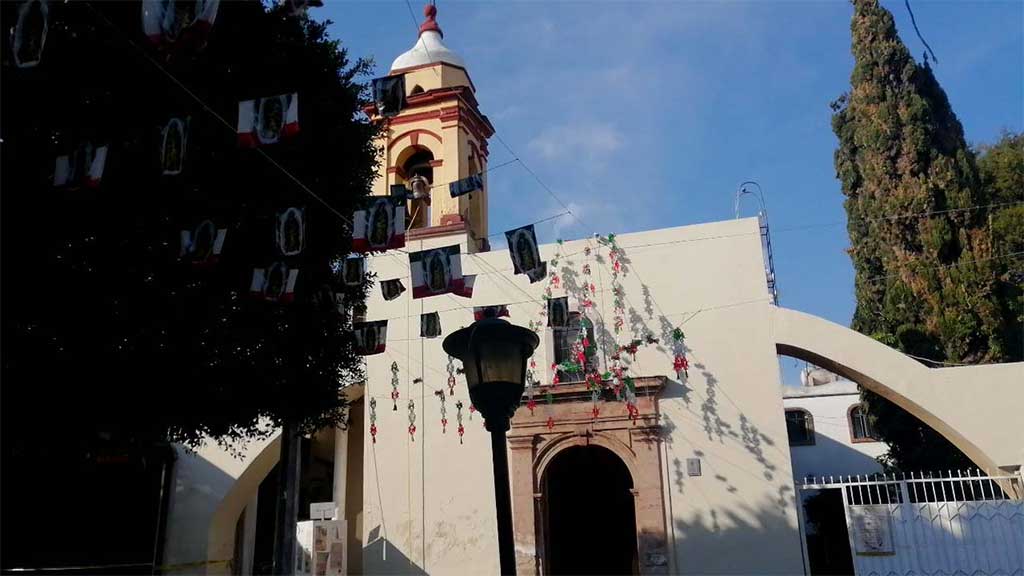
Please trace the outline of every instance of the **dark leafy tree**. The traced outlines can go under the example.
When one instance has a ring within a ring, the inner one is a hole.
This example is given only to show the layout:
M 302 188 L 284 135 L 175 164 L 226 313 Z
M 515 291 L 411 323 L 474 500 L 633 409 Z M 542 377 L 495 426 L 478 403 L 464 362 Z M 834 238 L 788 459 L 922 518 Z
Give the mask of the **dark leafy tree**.
M 143 34 L 140 2 L 48 2 L 48 29 L 39 64 L 19 69 L 10 39 L 22 2 L 1 3 L 3 90 L 0 129 L 0 246 L 3 266 L 2 319 L 4 566 L 115 562 L 152 558 L 156 505 L 151 496 L 159 481 L 157 442 L 195 443 L 208 436 L 229 444 L 268 433 L 286 419 L 303 431 L 343 422 L 345 406 L 338 387 L 362 378 L 361 363 L 353 348 L 349 310 L 362 305 L 367 286 L 345 287 L 335 272 L 337 262 L 350 251 L 352 207 L 368 192 L 375 170 L 374 129 L 361 113 L 369 62 L 349 60 L 338 41 L 328 38 L 325 25 L 258 1 L 222 1 L 204 49 L 186 41 L 158 49 Z M 256 149 L 239 148 L 235 130 L 240 100 L 297 92 L 300 131 L 293 138 Z M 88 143 L 107 147 L 107 161 L 98 187 L 54 187 L 55 158 Z M 292 303 L 269 302 L 249 295 L 254 270 L 281 261 L 299 270 Z M 217 263 L 200 266 L 181 254 L 181 230 L 193 231 L 206 219 L 227 232 Z M 305 244 L 298 254 L 282 256 L 275 243 L 277 215 L 290 207 L 305 209 Z M 162 163 L 163 131 L 173 117 L 187 125 L 182 173 L 165 176 Z M 29 524 L 57 517 L 83 519 L 71 544 L 36 546 L 45 527 Z M 347 310 L 320 296 L 329 292 L 344 294 Z
M 857 299 L 853 328 L 908 353 L 938 362 L 981 363 L 1021 359 L 1020 339 L 1019 286 L 1011 286 L 1006 271 L 1012 260 L 1007 243 L 998 240 L 990 221 L 997 212 L 980 208 L 1017 194 L 1007 188 L 1000 196 L 985 186 L 974 153 L 968 146 L 960 123 L 927 62 L 918 65 L 897 35 L 892 15 L 875 0 L 853 0 L 852 43 L 855 65 L 851 78 L 851 90 L 834 103 L 833 128 L 839 140 L 834 162 L 845 196 Z M 878 433 L 889 445 L 888 464 L 903 469 L 928 469 L 967 465 L 969 461 L 945 439 L 897 407 L 869 392 L 864 393 Z M 1007 233 L 1013 223 L 1004 223 Z

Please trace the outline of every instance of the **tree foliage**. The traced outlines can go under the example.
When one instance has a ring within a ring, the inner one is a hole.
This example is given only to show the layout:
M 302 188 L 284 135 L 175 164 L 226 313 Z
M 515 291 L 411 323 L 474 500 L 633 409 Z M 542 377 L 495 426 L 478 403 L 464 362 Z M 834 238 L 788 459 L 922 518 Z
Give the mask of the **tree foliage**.
M 15 69 L 5 44 L 2 139 L 3 367 L 5 441 L 28 441 L 49 429 L 70 429 L 83 437 L 163 438 L 195 444 L 207 435 L 231 441 L 265 433 L 286 418 L 307 429 L 338 423 L 344 413 L 338 385 L 362 378 L 360 360 L 354 353 L 348 314 L 317 296 L 326 289 L 343 294 L 350 308 L 363 302 L 366 286 L 345 287 L 333 270 L 349 251 L 352 233 L 344 219 L 367 192 L 375 172 L 374 130 L 361 115 L 365 92 L 359 80 L 370 70 L 367 61 L 350 62 L 338 41 L 328 38 L 325 25 L 254 1 L 222 1 L 206 46 L 201 51 L 183 46 L 161 51 L 148 44 L 141 28 L 140 2 L 49 2 L 49 27 L 41 63 L 35 68 Z M 238 148 L 235 130 L 239 100 L 298 92 L 300 133 L 294 138 L 255 150 Z M 85 142 L 108 145 L 107 163 L 99 188 L 56 189 L 52 180 L 56 157 Z M 263 302 L 248 295 L 253 270 L 283 260 L 300 270 L 292 304 Z M 207 219 L 228 230 L 218 263 L 204 269 L 179 257 L 180 234 Z M 178 176 L 163 176 L 159 163 L 162 129 L 173 116 L 188 120 L 185 170 Z M 305 208 L 306 242 L 300 255 L 284 257 L 275 251 L 274 230 L 277 214 L 290 207 Z M 11 22 L 18 3 L 4 2 L 3 21 Z
M 983 156 L 982 169 L 965 139 L 963 129 L 927 62 L 918 65 L 898 36 L 892 15 L 875 0 L 853 0 L 852 51 L 855 58 L 850 91 L 834 103 L 833 128 L 839 141 L 834 164 L 844 192 L 851 246 L 850 253 L 855 270 L 856 307 L 852 327 L 910 354 L 940 362 L 973 363 L 1020 360 L 1020 286 L 1012 281 L 1010 270 L 1021 261 L 1006 255 L 1013 252 L 1011 237 L 1020 224 L 1020 210 L 1004 204 L 1022 197 L 1018 184 L 1020 155 L 997 147 Z M 966 459 L 941 436 L 878 396 L 864 392 L 878 432 L 890 446 L 889 464 L 905 468 L 929 468 L 967 463 Z

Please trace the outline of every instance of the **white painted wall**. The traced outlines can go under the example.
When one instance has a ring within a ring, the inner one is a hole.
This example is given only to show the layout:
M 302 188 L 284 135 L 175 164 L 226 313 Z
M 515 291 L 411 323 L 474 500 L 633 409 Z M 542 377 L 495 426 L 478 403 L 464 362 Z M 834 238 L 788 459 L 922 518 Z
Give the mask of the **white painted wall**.
M 164 564 L 175 567 L 167 572 L 179 574 L 227 573 L 232 558 L 235 523 L 245 504 L 254 499 L 259 482 L 240 483 L 239 479 L 246 475 L 253 479 L 263 477 L 253 464 L 262 454 L 265 461 L 269 453 L 276 453 L 276 435 L 261 441 L 251 441 L 234 456 L 211 442 L 192 452 L 181 446 L 175 446 L 177 457 L 174 465 L 173 490 L 170 498 L 165 543 Z
M 630 371 L 639 376 L 665 375 L 672 379 L 660 399 L 667 439 L 663 444 L 663 484 L 674 573 L 796 573 L 802 570 L 789 455 L 780 395 L 776 355 L 770 327 L 770 304 L 756 218 L 620 235 L 617 241 L 626 254 L 628 270 L 621 281 L 628 303 L 622 342 L 633 338 L 632 327 L 646 326 L 667 343 L 667 331 L 681 323 L 686 333 L 691 365 L 688 379 L 675 378 L 670 351 L 662 347 L 642 348 Z M 478 275 L 473 299 L 445 296 L 412 301 L 407 256 L 395 252 L 371 259 L 378 280 L 403 278 L 409 292 L 387 303 L 375 288 L 368 302 L 367 320 L 389 319 L 387 353 L 367 358 L 368 395 L 377 398 L 377 444 L 366 437 L 364 476 L 364 573 L 496 574 L 497 549 L 489 441 L 477 415 L 469 422 L 464 445 L 459 445 L 456 433 L 454 400 L 469 401 L 461 376 L 455 397 L 447 397 L 449 432 L 440 433 L 439 404 L 432 391 L 445 386 L 445 358 L 440 339 L 419 339 L 419 313 L 439 311 L 444 335 L 472 322 L 472 306 L 508 303 L 513 324 L 525 325 L 537 318 L 545 282 L 531 285 L 524 276 L 512 276 L 512 264 L 505 250 L 463 257 L 463 272 Z M 611 324 L 612 302 L 608 264 L 590 261 L 598 293 L 596 313 Z M 557 269 L 564 282 L 583 267 L 586 240 L 565 242 Z M 392 411 L 390 365 L 396 361 L 400 367 L 398 411 Z M 685 476 L 685 459 L 695 457 L 702 459 L 703 476 Z M 416 440 L 407 433 L 409 397 L 416 399 Z M 537 366 L 543 371 L 551 363 L 546 343 L 538 348 Z M 429 247 L 461 242 L 465 253 L 465 237 L 432 238 Z M 559 249 L 554 244 L 541 247 L 542 257 L 549 261 Z M 410 252 L 426 247 L 415 241 L 405 248 Z M 623 405 L 609 405 L 605 410 L 625 410 Z M 428 386 L 412 383 L 421 376 Z
M 783 403 L 785 408 L 801 408 L 810 412 L 814 418 L 815 445 L 790 447 L 794 480 L 799 482 L 807 475 L 817 476 L 869 474 L 882 471 L 875 458 L 888 450 L 883 442 L 853 442 L 848 417 L 849 408 L 860 403 L 857 385 L 849 381 L 840 381 L 813 387 L 783 387 Z

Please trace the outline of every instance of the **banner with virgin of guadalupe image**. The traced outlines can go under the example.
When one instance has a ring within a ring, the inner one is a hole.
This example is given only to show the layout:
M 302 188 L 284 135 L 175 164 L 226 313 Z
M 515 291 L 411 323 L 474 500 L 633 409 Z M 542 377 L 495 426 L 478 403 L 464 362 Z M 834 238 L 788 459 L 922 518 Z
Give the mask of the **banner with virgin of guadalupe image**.
M 285 256 L 292 256 L 300 254 L 304 248 L 305 228 L 304 208 L 291 207 L 277 215 L 275 230 L 275 239 L 279 252 Z
M 211 220 L 205 220 L 196 227 L 194 231 L 184 230 L 180 231 L 180 239 L 181 243 L 179 257 L 183 259 L 188 259 L 198 266 L 208 266 L 216 263 L 223 248 L 227 232 L 227 228 L 217 228 Z
M 548 326 L 554 328 L 563 328 L 568 326 L 569 316 L 568 297 L 560 297 L 558 298 L 552 298 L 548 299 Z
M 461 254 L 459 245 L 438 248 L 409 253 L 412 288 L 414 299 L 450 293 L 465 297 L 472 297 L 472 287 L 468 286 L 462 274 L 461 263 Z
M 203 48 L 217 15 L 220 0 L 142 0 L 142 22 L 143 32 L 152 43 L 158 46 L 167 47 L 171 45 L 188 47 L 196 51 Z
M 427 313 L 421 314 L 420 336 L 424 338 L 435 338 L 441 336 L 441 326 L 438 312 Z
M 514 274 L 526 274 L 532 284 L 546 276 L 546 263 L 541 261 L 535 235 L 534 226 L 532 224 L 505 232 L 509 248 L 509 252 L 514 266 Z
M 287 303 L 293 301 L 296 282 L 299 272 L 299 268 L 291 268 L 283 262 L 278 262 L 267 268 L 258 268 L 254 269 L 250 290 L 250 294 L 255 297 L 274 302 Z
M 91 143 L 84 143 L 69 154 L 56 156 L 53 182 L 54 187 L 61 188 L 76 189 L 81 187 L 94 188 L 99 187 L 104 171 L 107 154 L 107 146 L 95 146 Z
M 353 217 L 352 251 L 360 253 L 381 252 L 391 249 L 401 248 L 405 246 L 405 199 L 392 196 L 373 196 L 365 199 L 362 206 L 354 212 Z
M 46 0 L 27 0 L 19 6 L 16 20 L 12 32 L 12 59 L 17 68 L 28 68 L 36 66 L 41 60 L 48 30 L 48 4 Z
M 162 130 L 160 161 L 162 175 L 174 176 L 180 174 L 184 168 L 187 146 L 190 118 L 171 118 Z
M 495 305 L 493 306 L 481 306 L 473 308 L 474 314 L 474 320 L 482 320 L 488 318 L 511 317 L 507 305 Z
M 358 286 L 362 285 L 365 279 L 366 271 L 366 264 L 365 259 L 361 256 L 350 256 L 343 261 L 341 271 L 343 283 L 348 286 Z
M 238 123 L 237 127 L 239 147 L 254 148 L 263 145 L 273 144 L 291 137 L 299 132 L 298 111 L 298 93 L 292 93 L 239 102 Z
M 388 280 L 381 281 L 381 289 L 383 298 L 387 301 L 394 300 L 404 293 L 406 289 L 400 279 L 392 279 Z
M 360 355 L 373 355 L 382 353 L 386 350 L 387 332 L 387 319 L 378 321 L 354 323 L 353 330 L 356 341 L 356 353 Z

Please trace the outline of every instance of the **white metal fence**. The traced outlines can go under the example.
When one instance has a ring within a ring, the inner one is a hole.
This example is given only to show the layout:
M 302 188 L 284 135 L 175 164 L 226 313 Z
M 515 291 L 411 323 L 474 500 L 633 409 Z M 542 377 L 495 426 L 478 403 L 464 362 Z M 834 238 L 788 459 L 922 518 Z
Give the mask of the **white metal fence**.
M 950 471 L 939 474 L 884 475 L 808 478 L 798 486 L 800 494 L 810 490 L 839 489 L 842 493 L 855 575 L 859 576 L 880 575 L 951 575 L 955 574 L 1024 576 L 1024 478 L 1019 475 L 984 475 L 979 471 Z

